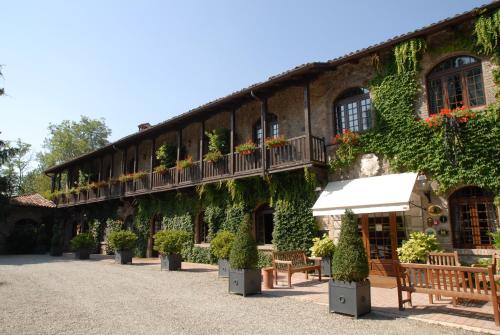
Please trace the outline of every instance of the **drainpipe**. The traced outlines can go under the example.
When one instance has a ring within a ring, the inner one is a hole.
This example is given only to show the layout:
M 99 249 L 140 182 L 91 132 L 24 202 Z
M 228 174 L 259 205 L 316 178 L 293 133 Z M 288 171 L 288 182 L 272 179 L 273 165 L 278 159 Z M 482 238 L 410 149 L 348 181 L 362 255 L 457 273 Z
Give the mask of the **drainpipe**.
M 262 140 L 261 147 L 262 171 L 264 175 L 266 173 L 267 165 L 267 158 L 265 144 L 265 139 L 267 135 L 267 98 L 261 98 L 257 96 L 253 90 L 250 93 L 251 97 L 261 103 L 261 122 Z

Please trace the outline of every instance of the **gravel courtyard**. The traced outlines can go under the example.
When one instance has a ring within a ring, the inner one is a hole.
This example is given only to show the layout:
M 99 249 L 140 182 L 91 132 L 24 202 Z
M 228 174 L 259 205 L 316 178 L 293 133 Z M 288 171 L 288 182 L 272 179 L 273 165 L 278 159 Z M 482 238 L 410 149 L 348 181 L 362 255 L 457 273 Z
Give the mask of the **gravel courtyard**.
M 110 260 L 76 261 L 69 257 L 55 258 L 49 256 L 32 255 L 28 256 L 0 256 L 0 334 L 252 334 L 461 334 L 466 334 L 466 331 L 438 326 L 405 319 L 395 319 L 373 314 L 359 320 L 327 313 L 327 307 L 288 298 L 281 298 L 264 295 L 245 298 L 227 293 L 227 280 L 217 279 L 216 273 L 198 270 L 175 272 L 159 272 L 159 265 L 116 265 Z

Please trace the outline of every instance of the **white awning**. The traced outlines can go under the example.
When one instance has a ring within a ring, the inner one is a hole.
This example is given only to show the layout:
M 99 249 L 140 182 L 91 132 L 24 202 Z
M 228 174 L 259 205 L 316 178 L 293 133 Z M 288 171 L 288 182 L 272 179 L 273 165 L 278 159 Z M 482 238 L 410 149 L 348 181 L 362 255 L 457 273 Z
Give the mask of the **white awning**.
M 405 211 L 409 210 L 409 201 L 417 177 L 417 173 L 403 173 L 340 181 L 330 182 L 317 200 L 313 207 L 313 216 L 343 215 L 346 209 L 350 209 L 357 214 L 386 212 Z

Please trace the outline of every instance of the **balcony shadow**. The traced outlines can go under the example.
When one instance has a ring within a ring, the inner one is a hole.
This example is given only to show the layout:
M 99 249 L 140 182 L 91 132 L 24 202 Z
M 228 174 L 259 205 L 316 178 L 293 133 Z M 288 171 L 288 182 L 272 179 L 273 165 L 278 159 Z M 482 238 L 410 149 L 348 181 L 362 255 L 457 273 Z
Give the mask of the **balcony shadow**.
M 37 254 L 22 254 L 18 255 L 0 255 L 0 266 L 6 265 L 11 266 L 18 266 L 38 264 L 48 263 L 63 262 L 71 262 L 75 260 L 73 257 L 63 256 L 59 256 L 55 257 L 47 254 L 43 255 Z

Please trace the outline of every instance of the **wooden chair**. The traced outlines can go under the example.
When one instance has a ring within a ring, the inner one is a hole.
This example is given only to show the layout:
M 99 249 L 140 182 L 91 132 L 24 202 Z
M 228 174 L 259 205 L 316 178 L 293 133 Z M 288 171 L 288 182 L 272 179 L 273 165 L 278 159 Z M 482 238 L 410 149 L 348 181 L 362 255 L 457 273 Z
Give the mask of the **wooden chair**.
M 457 251 L 452 252 L 430 252 L 427 260 L 427 264 L 433 265 L 456 266 L 461 266 L 458 255 Z M 434 299 L 430 293 L 429 298 L 429 302 L 432 303 Z M 457 302 L 456 298 L 452 298 L 453 305 L 455 306 Z M 441 295 L 436 295 L 436 300 L 441 300 Z
M 278 272 L 286 272 L 288 276 L 288 285 L 291 289 L 291 278 L 292 274 L 298 272 L 304 272 L 308 280 L 308 272 L 317 270 L 319 275 L 319 281 L 321 281 L 321 265 L 312 265 L 308 263 L 309 259 L 303 251 L 283 251 L 281 252 L 273 252 L 272 255 L 274 272 L 275 284 L 277 285 Z

